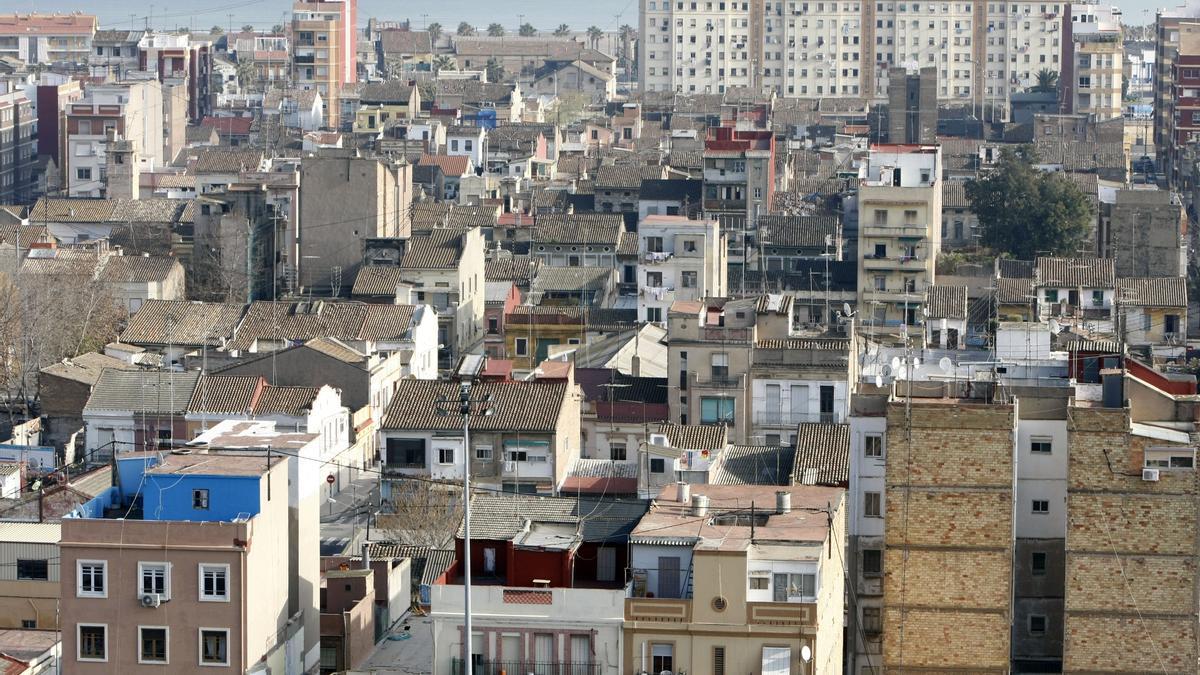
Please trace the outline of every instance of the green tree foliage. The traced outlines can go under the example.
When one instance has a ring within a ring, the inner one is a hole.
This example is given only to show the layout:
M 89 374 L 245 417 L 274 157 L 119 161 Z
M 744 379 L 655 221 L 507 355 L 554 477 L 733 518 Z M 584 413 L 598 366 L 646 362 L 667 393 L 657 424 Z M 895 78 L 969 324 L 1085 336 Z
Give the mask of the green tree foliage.
M 491 37 L 503 37 L 505 34 L 505 30 L 501 23 L 490 23 L 487 28 L 487 35 Z
M 1075 255 L 1094 223 L 1094 214 L 1090 203 L 1079 188 L 1061 173 L 1045 172 L 1035 169 L 1029 152 L 1005 150 L 1002 154 L 996 170 L 982 179 L 968 181 L 965 187 L 972 211 L 978 216 L 982 232 L 981 243 L 998 253 L 1007 253 L 1018 259 L 1032 259 L 1039 255 Z
M 456 31 L 458 36 L 474 36 L 477 30 L 470 24 L 464 21 L 459 23 Z
M 523 23 L 519 28 L 519 35 L 523 37 L 533 37 L 537 35 L 537 30 L 532 24 L 528 23 Z
M 554 30 L 553 35 L 556 37 L 566 37 L 571 34 L 571 30 L 568 24 L 559 24 L 559 26 Z
M 1043 69 L 1036 73 L 1036 83 L 1031 89 L 1032 92 L 1046 93 L 1056 92 L 1059 84 L 1059 73 L 1048 69 Z

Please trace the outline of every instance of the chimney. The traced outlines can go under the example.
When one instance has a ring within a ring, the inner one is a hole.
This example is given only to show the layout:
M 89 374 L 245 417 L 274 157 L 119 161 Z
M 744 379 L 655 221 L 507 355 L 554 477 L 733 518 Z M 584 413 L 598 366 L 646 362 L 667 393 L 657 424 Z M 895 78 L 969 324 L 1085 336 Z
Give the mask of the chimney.
M 776 492 L 776 514 L 779 515 L 787 514 L 791 512 L 791 494 L 787 491 L 780 490 Z
M 371 569 L 371 561 L 369 553 L 370 543 L 363 543 L 361 548 L 362 552 L 361 559 L 362 557 L 362 569 L 367 570 Z
M 1118 409 L 1124 407 L 1123 383 L 1124 371 L 1121 369 L 1114 368 L 1101 370 L 1102 386 L 1102 404 L 1104 408 L 1111 408 Z
M 681 481 L 676 484 L 677 494 L 677 501 L 682 504 L 687 504 L 690 500 L 690 484 Z
M 708 496 L 697 494 L 691 497 L 691 512 L 692 516 L 700 518 L 707 516 L 709 501 Z

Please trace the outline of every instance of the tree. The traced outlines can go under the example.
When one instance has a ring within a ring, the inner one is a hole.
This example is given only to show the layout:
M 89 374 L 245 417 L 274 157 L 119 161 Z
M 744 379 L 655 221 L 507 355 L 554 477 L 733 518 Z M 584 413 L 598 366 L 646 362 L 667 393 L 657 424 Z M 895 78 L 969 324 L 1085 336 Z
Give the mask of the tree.
M 255 75 L 255 69 L 253 64 L 250 60 L 238 59 L 236 66 L 236 76 L 239 88 L 245 90 L 254 83 Z
M 439 23 L 435 22 L 427 25 L 427 31 L 430 37 L 431 45 L 436 48 L 436 45 L 443 33 L 443 26 Z
M 488 82 L 502 82 L 505 76 L 505 71 L 502 65 L 496 58 L 492 57 L 487 60 L 485 67 L 486 75 Z
M 439 548 L 450 544 L 459 528 L 463 514 L 461 489 L 458 485 L 433 483 L 425 480 L 392 481 L 391 496 L 375 520 L 382 536 L 396 543 Z
M 456 31 L 458 36 L 473 36 L 477 33 L 475 27 L 464 21 L 459 23 Z
M 218 25 L 214 25 L 210 30 L 210 35 L 217 36 L 224 34 L 224 29 Z
M 1060 173 L 1039 171 L 1032 166 L 1033 157 L 1029 151 L 1004 150 L 995 171 L 982 179 L 968 181 L 965 188 L 972 212 L 979 218 L 982 231 L 981 243 L 998 253 L 1007 253 L 1019 259 L 1029 260 L 1041 255 L 1075 255 L 1094 224 L 1094 214 L 1090 203 L 1079 188 Z
M 603 30 L 597 26 L 593 25 L 587 29 L 587 36 L 590 44 L 593 49 L 597 49 L 600 41 L 604 35 Z
M 492 23 L 488 25 L 486 32 L 489 37 L 503 37 L 506 31 L 500 23 Z
M 433 72 L 436 74 L 442 70 L 456 70 L 456 61 L 448 55 L 443 54 L 437 56 L 434 60 L 432 66 Z
M 242 32 L 252 32 L 256 31 L 254 26 L 249 24 L 246 24 L 241 27 Z
M 523 23 L 519 28 L 519 35 L 523 37 L 533 37 L 537 35 L 537 30 L 532 24 L 528 23 Z
M 1042 69 L 1036 73 L 1036 83 L 1030 90 L 1034 92 L 1045 93 L 1052 93 L 1057 91 L 1059 82 L 1059 73 L 1048 69 Z
M 566 37 L 571 34 L 571 30 L 568 24 L 562 23 L 554 30 L 553 35 L 556 37 Z
M 271 29 L 272 34 L 279 35 L 283 34 L 287 28 L 282 24 L 274 24 Z
M 619 28 L 619 33 L 621 44 L 621 55 L 622 66 L 628 69 L 633 59 L 633 44 L 637 37 L 636 30 L 628 24 L 624 24 Z

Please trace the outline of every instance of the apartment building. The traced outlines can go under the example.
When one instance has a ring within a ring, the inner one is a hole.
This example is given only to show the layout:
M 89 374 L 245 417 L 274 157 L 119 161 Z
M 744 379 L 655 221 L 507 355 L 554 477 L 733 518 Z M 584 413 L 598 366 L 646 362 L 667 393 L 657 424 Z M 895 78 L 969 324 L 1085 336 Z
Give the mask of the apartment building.
M 142 35 L 138 45 L 140 69 L 153 74 L 164 87 L 164 91 L 171 90 L 178 101 L 186 106 L 187 119 L 194 125 L 212 113 L 212 98 L 210 88 L 213 72 L 212 43 L 194 40 L 190 34 L 155 33 Z
M 1187 221 L 1182 199 L 1179 195 L 1165 190 L 1144 190 L 1123 189 L 1115 191 L 1113 203 L 1103 205 L 1097 241 L 1097 256 L 1114 259 L 1114 271 L 1117 277 L 1156 277 L 1185 276 L 1187 263 Z
M 292 39 L 291 72 L 292 81 L 301 89 L 315 89 L 320 95 L 325 107 L 325 119 L 330 128 L 339 129 L 343 126 L 341 99 L 342 87 L 357 80 L 357 0 L 314 0 L 310 2 L 299 1 L 293 4 L 291 35 Z
M 68 104 L 66 156 L 67 176 L 66 188 L 70 197 L 100 197 L 106 194 L 106 154 L 108 141 L 121 140 L 134 142 L 140 170 L 150 170 L 164 163 L 164 121 L 162 85 L 156 81 L 141 81 L 118 84 L 96 85 L 89 88 L 85 97 Z
M 30 14 L 0 14 L 0 56 L 13 57 L 28 64 L 87 63 L 90 54 L 92 39 L 98 28 L 97 16 L 79 13 L 62 14 L 58 13 L 41 14 L 35 12 Z
M 1060 80 L 1063 89 L 1062 98 L 1066 112 L 1088 114 L 1099 120 L 1118 118 L 1123 114 L 1124 45 L 1122 40 L 1121 11 L 1113 5 L 1071 4 L 1069 27 L 1070 49 L 1069 58 L 1064 60 Z
M 623 663 L 624 672 L 718 674 L 730 672 L 772 675 L 843 672 L 845 493 L 841 488 L 811 486 L 685 485 L 667 485 L 630 535 L 632 584 L 625 608 Z
M 25 522 L 0 522 L 0 629 L 56 629 L 59 625 L 58 603 L 60 581 L 59 540 L 61 532 L 59 523 Z
M 886 486 L 886 446 L 888 423 L 887 411 L 889 395 L 887 390 L 877 390 L 870 385 L 859 385 L 850 400 L 849 425 L 849 491 L 847 500 L 848 566 L 854 569 L 848 576 L 850 605 L 847 609 L 847 635 L 850 642 L 846 651 L 849 670 L 853 675 L 869 675 L 882 671 L 883 595 L 884 525 L 882 497 Z
M 858 325 L 869 332 L 894 332 L 895 327 L 919 325 L 926 289 L 935 283 L 936 258 L 939 252 L 942 210 L 941 149 L 937 146 L 878 145 L 872 148 L 860 174 L 858 198 L 859 223 L 858 306 L 861 316 Z
M 181 672 L 203 672 L 212 667 L 245 671 L 262 662 L 276 672 L 301 672 L 312 654 L 305 654 L 306 632 L 318 630 L 293 595 L 292 587 L 317 581 L 292 567 L 298 544 L 289 523 L 289 465 L 288 458 L 255 453 L 234 455 L 135 453 L 118 460 L 116 472 L 123 480 L 63 520 L 60 546 L 61 588 L 60 616 L 67 672 L 97 673 L 168 665 Z
M 776 149 L 775 136 L 770 130 L 731 121 L 707 130 L 703 150 L 703 207 L 705 217 L 719 219 L 730 241 L 731 254 L 744 259 L 746 239 L 745 230 L 755 230 L 759 216 L 766 216 L 771 209 L 776 188 Z M 765 117 L 766 111 L 759 111 Z
M 1160 10 L 1156 15 L 1156 29 L 1153 92 L 1154 126 L 1153 138 L 1158 164 L 1166 173 L 1170 185 L 1175 186 L 1179 183 L 1179 139 L 1176 125 L 1181 123 L 1186 137 L 1189 126 L 1193 126 L 1190 117 L 1186 121 L 1176 119 L 1175 108 L 1177 100 L 1192 92 L 1181 90 L 1179 78 L 1193 74 L 1193 68 L 1177 69 L 1176 64 L 1180 56 L 1200 57 L 1200 23 L 1184 9 Z M 1188 78 L 1193 83 L 1200 85 L 1200 79 Z
M 37 141 L 35 134 L 37 123 L 34 113 L 34 105 L 21 90 L 0 95 L 0 203 L 17 204 L 32 202 L 39 177 L 35 173 L 35 164 L 37 152 Z
M 654 215 L 645 217 L 639 224 L 637 235 L 639 239 L 638 321 L 664 324 L 670 307 L 676 300 L 696 301 L 706 297 L 723 297 L 727 291 L 726 237 L 721 232 L 717 220 L 693 220 L 683 216 Z
M 887 672 L 930 669 L 1007 672 L 1010 664 L 1014 509 L 1012 433 L 1015 425 L 1015 405 L 942 397 L 941 387 L 935 387 L 934 397 L 924 398 L 910 386 L 907 400 L 892 399 L 886 407 L 885 493 L 862 492 L 864 514 L 884 517 L 882 640 L 882 668 Z
M 849 407 L 850 385 L 857 370 L 850 339 L 794 338 L 758 340 L 753 351 L 750 372 L 751 438 L 758 439 L 765 445 L 794 445 L 798 426 L 806 423 L 839 424 L 844 423 Z
M 722 93 L 729 87 L 770 88 L 787 97 L 834 97 L 886 99 L 890 67 L 933 68 L 937 70 L 937 100 L 983 108 L 996 107 L 1003 116 L 1010 95 L 1034 84 L 1039 69 L 1062 70 L 1064 23 L 1069 5 L 1063 2 L 955 2 L 951 3 L 774 1 L 746 2 L 643 0 L 640 7 L 641 82 L 647 91 L 674 91 L 688 93 Z

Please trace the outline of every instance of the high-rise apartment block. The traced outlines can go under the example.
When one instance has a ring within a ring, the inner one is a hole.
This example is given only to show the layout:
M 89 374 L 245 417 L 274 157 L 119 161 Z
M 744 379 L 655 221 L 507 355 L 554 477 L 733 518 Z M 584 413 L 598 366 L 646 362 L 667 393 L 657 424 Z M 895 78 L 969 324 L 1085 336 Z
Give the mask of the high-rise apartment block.
M 296 86 L 301 89 L 318 91 L 325 107 L 327 124 L 336 130 L 340 125 L 341 88 L 346 84 L 355 82 L 357 69 L 356 42 L 357 0 L 316 0 L 311 2 L 296 2 L 293 7 L 292 30 L 293 45 L 292 56 L 292 76 Z
M 1063 35 L 1069 4 L 1060 2 L 877 2 L 775 0 L 740 2 L 713 0 L 641 0 L 641 80 L 646 90 L 691 93 L 720 93 L 729 87 L 773 88 L 784 97 L 860 97 L 882 99 L 886 96 L 889 69 L 900 65 L 909 69 L 936 68 L 938 100 L 1006 110 L 1009 95 L 1033 84 L 1040 69 L 1059 71 L 1067 48 Z
M 104 197 L 106 169 L 106 146 L 112 140 L 133 141 L 140 160 L 150 167 L 163 163 L 164 136 L 162 87 L 156 80 L 90 87 L 85 98 L 69 104 L 67 118 L 67 152 L 64 161 L 68 164 L 67 189 L 71 197 Z
M 1072 4 L 1071 9 L 1071 20 L 1069 24 L 1071 51 L 1068 58 L 1064 60 L 1060 81 L 1063 93 L 1062 98 L 1066 112 L 1090 114 L 1101 120 L 1120 117 L 1122 113 L 1122 86 L 1124 59 L 1120 10 L 1110 5 Z
M 0 203 L 22 203 L 31 201 L 36 181 L 34 170 L 37 144 L 35 134 L 36 121 L 34 116 L 32 103 L 22 91 L 0 94 Z

